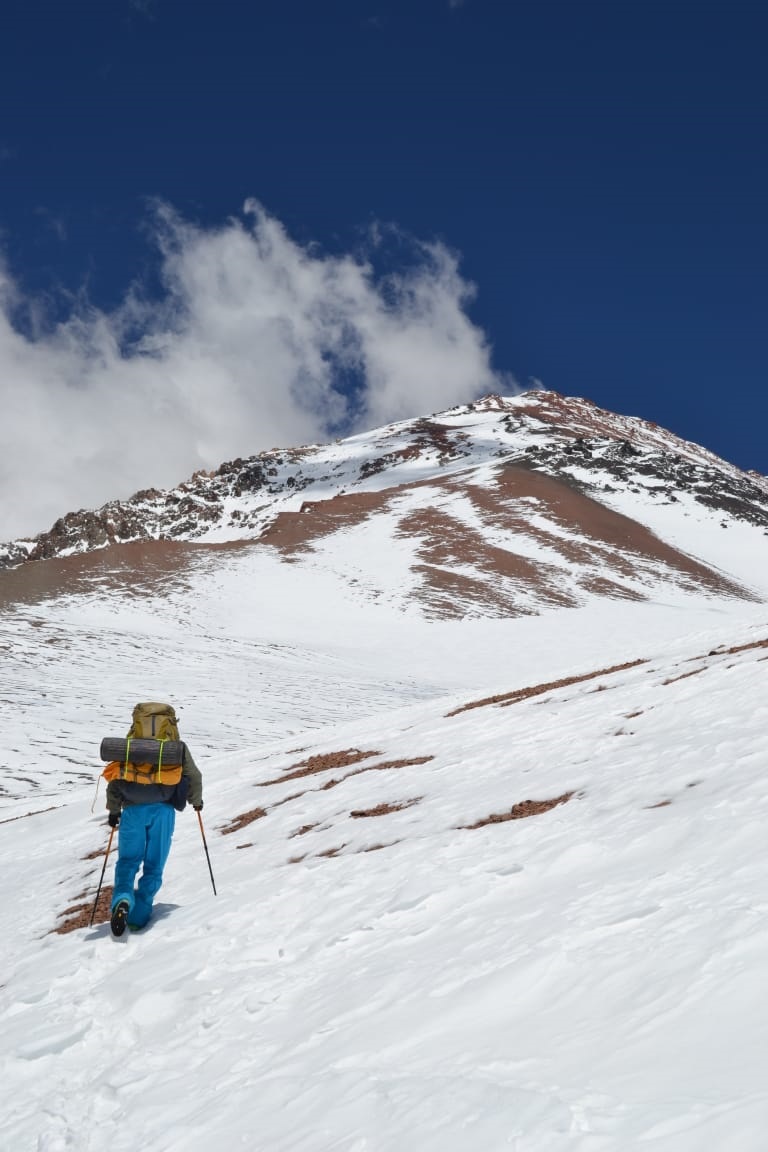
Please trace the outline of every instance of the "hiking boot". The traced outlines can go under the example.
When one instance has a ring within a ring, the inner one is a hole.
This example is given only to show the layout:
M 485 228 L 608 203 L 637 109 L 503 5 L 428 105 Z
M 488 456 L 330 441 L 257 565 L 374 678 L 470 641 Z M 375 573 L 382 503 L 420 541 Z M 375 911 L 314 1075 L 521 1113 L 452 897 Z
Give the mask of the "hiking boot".
M 127 900 L 122 900 L 117 903 L 112 913 L 110 923 L 112 934 L 117 937 L 122 936 L 126 927 L 129 904 Z

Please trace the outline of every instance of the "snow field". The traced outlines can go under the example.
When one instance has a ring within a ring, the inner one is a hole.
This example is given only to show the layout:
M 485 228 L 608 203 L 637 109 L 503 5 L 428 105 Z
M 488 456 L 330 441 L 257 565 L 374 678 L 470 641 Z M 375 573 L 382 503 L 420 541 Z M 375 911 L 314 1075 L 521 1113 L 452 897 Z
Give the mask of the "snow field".
M 0 922 L 8 956 L 0 996 L 3 1073 L 0 1085 L 3 1145 L 15 1151 L 203 1152 L 220 1144 L 272 1152 L 535 1149 L 539 1152 L 701 1152 L 701 1148 L 762 1152 L 768 1112 L 764 1070 L 768 1022 L 762 990 L 768 935 L 764 841 L 767 648 L 713 654 L 722 644 L 764 640 L 768 631 L 734 619 L 647 653 L 647 663 L 541 693 L 516 703 L 446 714 L 475 697 L 465 691 L 345 722 L 256 749 L 205 758 L 206 829 L 219 895 L 213 896 L 194 814 L 181 814 L 155 922 L 147 932 L 113 943 L 104 924 L 65 935 L 46 934 L 63 907 L 97 879 L 101 861 L 82 858 L 107 838 L 102 814 L 88 815 L 90 797 L 75 790 L 61 809 L 0 825 L 5 893 Z M 377 755 L 291 780 L 280 779 L 307 757 L 354 748 Z M 549 800 L 573 790 L 573 798 L 540 815 L 467 829 L 463 827 L 527 800 Z M 228 836 L 220 828 L 259 805 L 267 814 Z M 497 693 L 543 682 L 498 676 Z M 380 816 L 352 817 L 350 812 L 417 800 Z M 573 671 L 557 667 L 554 642 L 548 656 L 548 680 Z M 424 763 L 380 770 L 376 763 L 429 757 Z
M 707 599 L 660 587 L 650 605 L 590 600 L 583 610 L 550 611 L 543 616 L 505 620 L 424 621 L 416 607 L 401 608 L 407 558 L 388 532 L 387 517 L 379 518 L 324 542 L 308 563 L 285 564 L 268 548 L 194 554 L 175 580 L 129 586 L 104 563 L 101 577 L 78 591 L 7 609 L 0 616 L 0 697 L 7 709 L 0 731 L 0 810 L 15 814 L 59 797 L 63 783 L 75 789 L 94 780 L 95 758 L 102 735 L 122 734 L 136 699 L 173 697 L 181 718 L 182 734 L 201 758 L 266 745 L 282 738 L 455 692 L 527 683 L 636 658 L 683 637 L 707 636 L 721 625 L 728 644 L 765 617 L 762 605 Z M 357 573 L 350 567 L 350 556 L 369 558 Z

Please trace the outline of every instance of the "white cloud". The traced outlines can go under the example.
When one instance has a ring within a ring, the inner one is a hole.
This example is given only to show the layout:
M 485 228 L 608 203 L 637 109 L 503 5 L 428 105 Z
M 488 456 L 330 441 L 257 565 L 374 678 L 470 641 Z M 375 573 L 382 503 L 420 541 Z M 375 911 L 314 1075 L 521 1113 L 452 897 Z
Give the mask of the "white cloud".
M 41 531 L 66 512 L 127 496 L 142 487 L 175 485 L 197 469 L 274 446 L 309 443 L 452 405 L 488 391 L 515 388 L 492 371 L 487 340 L 465 313 L 473 288 L 459 274 L 456 257 L 440 244 L 416 245 L 417 258 L 396 275 L 377 276 L 371 262 L 353 255 L 331 256 L 297 244 L 257 202 L 247 202 L 244 217 L 207 231 L 183 220 L 166 206 L 158 206 L 155 225 L 164 290 L 162 300 L 149 301 L 133 290 L 113 314 L 82 305 L 52 332 L 37 324 L 23 334 L 10 319 L 20 306 L 33 315 L 36 302 L 22 299 L 10 276 L 0 269 L 0 541 Z

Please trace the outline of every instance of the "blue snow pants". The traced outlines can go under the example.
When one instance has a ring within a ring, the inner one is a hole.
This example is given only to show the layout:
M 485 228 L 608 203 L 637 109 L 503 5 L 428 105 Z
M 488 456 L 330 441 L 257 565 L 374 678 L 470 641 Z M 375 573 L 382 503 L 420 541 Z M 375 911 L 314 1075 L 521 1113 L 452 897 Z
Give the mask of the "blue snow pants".
M 119 901 L 124 900 L 129 903 L 128 923 L 137 927 L 144 927 L 151 915 L 153 899 L 161 887 L 163 871 L 170 849 L 175 823 L 175 808 L 169 803 L 134 804 L 123 808 L 119 826 L 118 853 L 111 906 L 113 911 Z M 143 864 L 142 874 L 134 891 L 135 877 Z

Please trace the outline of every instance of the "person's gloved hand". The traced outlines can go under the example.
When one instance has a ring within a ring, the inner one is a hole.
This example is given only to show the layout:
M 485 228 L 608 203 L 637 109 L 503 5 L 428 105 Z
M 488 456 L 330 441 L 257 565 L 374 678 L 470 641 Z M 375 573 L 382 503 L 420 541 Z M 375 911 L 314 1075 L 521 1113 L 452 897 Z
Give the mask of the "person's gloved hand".
M 110 813 L 108 817 L 108 823 L 110 827 L 115 828 L 118 826 L 120 819 L 120 813 Z
M 194 810 L 198 812 L 202 811 L 203 807 L 203 803 L 202 802 L 198 805 L 194 805 Z

